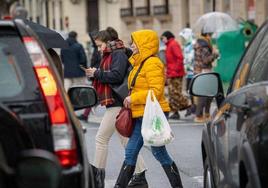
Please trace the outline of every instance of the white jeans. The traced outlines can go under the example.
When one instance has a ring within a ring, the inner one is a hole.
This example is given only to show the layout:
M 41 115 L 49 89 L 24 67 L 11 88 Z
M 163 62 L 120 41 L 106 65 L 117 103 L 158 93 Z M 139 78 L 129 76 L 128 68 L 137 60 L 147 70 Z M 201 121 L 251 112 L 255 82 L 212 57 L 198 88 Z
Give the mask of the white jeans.
M 85 84 L 86 82 L 86 77 L 78 77 L 74 78 L 64 78 L 64 87 L 67 92 L 69 88 L 74 85 Z
M 98 168 L 104 168 L 106 167 L 108 151 L 108 145 L 112 135 L 116 131 L 120 139 L 121 144 L 125 147 L 128 141 L 128 138 L 121 136 L 116 130 L 115 125 L 116 116 L 117 116 L 121 108 L 122 107 L 110 107 L 112 108 L 107 108 L 105 113 L 98 130 L 96 137 L 96 149 L 95 154 L 94 165 Z M 142 172 L 146 169 L 145 167 L 143 158 L 139 155 L 137 160 L 135 172 L 138 173 Z

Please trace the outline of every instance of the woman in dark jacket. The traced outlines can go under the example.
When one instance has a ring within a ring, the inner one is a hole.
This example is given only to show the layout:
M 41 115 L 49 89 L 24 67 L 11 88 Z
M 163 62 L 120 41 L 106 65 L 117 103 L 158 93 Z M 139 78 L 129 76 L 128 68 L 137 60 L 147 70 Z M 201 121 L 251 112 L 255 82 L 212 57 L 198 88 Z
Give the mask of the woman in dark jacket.
M 102 59 L 99 68 L 90 68 L 86 70 L 86 75 L 94 78 L 93 84 L 97 92 L 99 99 L 100 104 L 106 106 L 106 111 L 99 127 L 96 137 L 96 147 L 94 165 L 98 169 L 98 173 L 96 173 L 99 177 L 96 178 L 98 182 L 98 187 L 104 187 L 104 176 L 107 158 L 108 150 L 108 144 L 110 139 L 112 135 L 115 131 L 115 123 L 116 117 L 120 110 L 123 105 L 122 99 L 114 92 L 110 86 L 110 84 L 121 84 L 127 71 L 128 65 L 128 59 L 125 53 L 125 48 L 123 42 L 120 40 L 112 40 L 111 36 L 107 30 L 99 31 L 95 38 L 96 44 L 102 55 Z M 139 158 L 136 170 L 139 173 L 145 171 L 143 160 Z M 123 137 L 118 134 L 121 140 L 122 145 L 124 146 L 127 144 L 128 138 Z

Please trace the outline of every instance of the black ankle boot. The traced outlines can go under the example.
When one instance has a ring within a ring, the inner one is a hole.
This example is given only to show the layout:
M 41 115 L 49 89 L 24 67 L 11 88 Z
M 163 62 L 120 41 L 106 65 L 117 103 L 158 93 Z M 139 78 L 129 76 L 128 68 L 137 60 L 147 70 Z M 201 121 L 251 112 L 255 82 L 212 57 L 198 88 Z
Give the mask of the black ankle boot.
M 167 176 L 172 187 L 173 188 L 183 188 L 179 172 L 177 167 L 175 163 L 173 161 L 172 165 L 166 165 L 162 166 Z
M 126 188 L 130 180 L 133 175 L 135 168 L 135 166 L 126 165 L 125 162 L 121 168 L 120 172 L 115 185 L 114 188 Z
M 177 112 L 176 112 L 170 116 L 169 119 L 179 120 L 180 118 L 180 114 Z
M 93 171 L 95 178 L 95 187 L 98 188 L 105 188 L 105 169 L 100 168 L 96 168 L 96 167 L 92 165 Z
M 141 188 L 148 188 L 148 184 L 145 176 L 145 169 L 143 172 L 134 174 L 130 181 L 130 182 L 127 187 L 130 188 L 136 188 L 134 187 Z

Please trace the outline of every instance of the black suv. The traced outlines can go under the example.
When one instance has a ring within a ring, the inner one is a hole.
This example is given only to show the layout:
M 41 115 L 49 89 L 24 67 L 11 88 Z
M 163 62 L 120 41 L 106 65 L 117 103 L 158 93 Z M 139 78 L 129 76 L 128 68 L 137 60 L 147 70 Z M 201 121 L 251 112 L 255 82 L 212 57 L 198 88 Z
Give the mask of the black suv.
M 204 187 L 212 187 L 253 188 L 268 187 L 268 22 L 266 21 L 254 37 L 240 61 L 228 90 L 226 97 L 224 97 L 222 83 L 218 73 L 206 73 L 195 76 L 190 89 L 191 94 L 197 96 L 215 97 L 218 108 L 213 114 L 210 122 L 205 125 L 202 136 L 202 150 L 204 169 Z
M 72 106 L 61 82 L 55 66 L 43 45 L 38 39 L 33 31 L 21 20 L 0 20 L 0 103 L 22 120 L 23 127 L 30 137 L 31 143 L 27 147 L 46 150 L 55 154 L 59 160 L 62 168 L 62 177 L 60 187 L 69 188 L 84 188 L 93 187 L 92 170 L 89 166 L 86 149 L 83 136 L 83 130 L 73 111 L 73 106 Z M 91 96 L 88 104 L 83 106 L 92 106 L 97 102 L 95 90 L 84 87 L 83 90 L 76 89 L 83 92 L 83 96 Z M 7 156 L 8 162 L 11 167 L 15 165 L 14 158 Z M 5 155 L 8 155 L 8 150 Z

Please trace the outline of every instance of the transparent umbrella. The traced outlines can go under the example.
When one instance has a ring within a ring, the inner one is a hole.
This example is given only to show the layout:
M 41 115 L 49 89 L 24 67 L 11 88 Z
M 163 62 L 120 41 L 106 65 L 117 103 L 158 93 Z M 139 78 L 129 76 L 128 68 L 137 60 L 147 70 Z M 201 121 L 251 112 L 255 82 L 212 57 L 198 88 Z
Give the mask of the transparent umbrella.
M 212 12 L 202 15 L 196 22 L 193 28 L 196 33 L 216 33 L 229 31 L 238 30 L 239 28 L 237 22 L 229 15 L 225 13 L 219 12 Z

